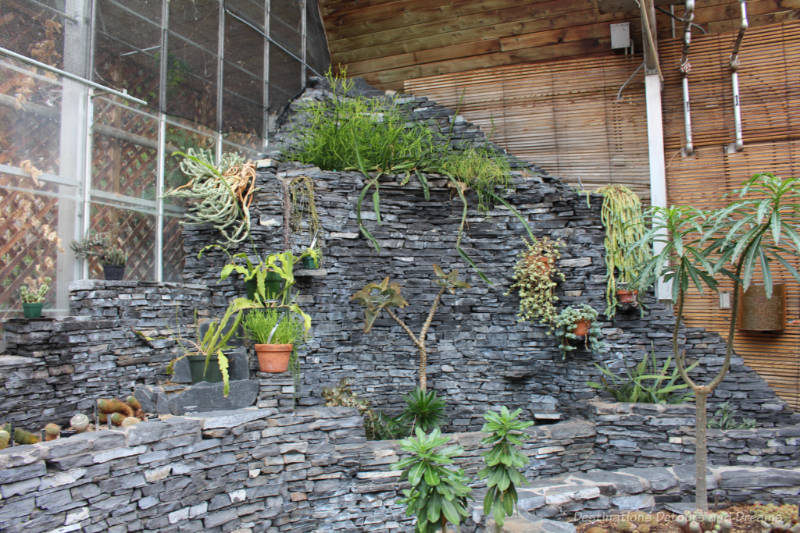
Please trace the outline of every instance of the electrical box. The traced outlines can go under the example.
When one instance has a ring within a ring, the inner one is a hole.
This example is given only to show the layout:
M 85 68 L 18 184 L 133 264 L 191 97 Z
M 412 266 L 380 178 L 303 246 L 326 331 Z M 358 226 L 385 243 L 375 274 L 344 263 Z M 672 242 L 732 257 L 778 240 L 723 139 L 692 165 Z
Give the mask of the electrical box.
M 611 42 L 611 48 L 616 49 L 631 48 L 630 27 L 630 23 L 625 22 L 623 23 L 610 24 Z

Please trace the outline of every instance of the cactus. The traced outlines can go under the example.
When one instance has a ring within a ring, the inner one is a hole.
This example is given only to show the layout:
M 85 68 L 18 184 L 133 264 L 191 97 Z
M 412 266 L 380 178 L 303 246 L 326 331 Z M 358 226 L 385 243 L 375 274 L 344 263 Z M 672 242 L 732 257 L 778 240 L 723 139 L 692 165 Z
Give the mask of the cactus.
M 45 434 L 45 441 L 51 441 L 60 438 L 61 426 L 54 423 L 50 423 L 45 426 L 44 430 Z
M 120 413 L 127 417 L 134 416 L 134 411 L 129 405 L 115 398 L 110 399 L 98 399 L 97 403 L 98 409 L 101 413 L 109 414 L 116 413 Z
M 4 449 L 9 446 L 8 445 L 10 441 L 10 435 L 8 431 L 4 429 L 0 429 L 0 449 Z
M 134 410 L 134 416 L 140 419 L 144 419 L 144 413 L 142 409 L 141 404 L 133 395 L 129 395 L 126 401 L 129 406 Z
M 127 417 L 121 413 L 117 412 L 113 412 L 110 416 L 111 423 L 116 426 L 120 426 Z
M 40 442 L 40 437 L 28 431 L 18 428 L 14 428 L 14 442 L 21 445 L 32 444 Z
M 82 413 L 76 413 L 70 420 L 70 425 L 72 429 L 78 432 L 84 432 L 88 427 L 90 422 L 88 416 Z

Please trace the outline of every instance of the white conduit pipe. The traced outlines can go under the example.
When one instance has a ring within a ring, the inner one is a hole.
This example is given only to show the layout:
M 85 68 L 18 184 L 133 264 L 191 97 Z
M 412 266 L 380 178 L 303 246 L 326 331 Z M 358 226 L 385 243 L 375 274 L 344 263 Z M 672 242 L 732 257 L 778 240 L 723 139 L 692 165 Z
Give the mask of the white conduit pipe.
M 694 17 L 694 0 L 687 0 L 686 3 L 684 19 L 684 42 L 682 52 L 681 64 L 679 68 L 682 74 L 683 101 L 685 128 L 685 138 L 686 140 L 684 149 L 685 155 L 689 155 L 693 154 L 694 150 L 692 139 L 691 118 L 689 91 L 688 74 L 691 70 L 691 66 L 688 60 L 688 56 L 691 39 L 691 31 L 692 21 Z
M 730 60 L 732 90 L 735 133 L 735 141 L 732 147 L 734 151 L 740 151 L 743 147 L 743 140 L 740 95 L 738 77 L 739 59 L 738 55 L 744 34 L 748 27 L 748 23 L 746 9 L 746 0 L 740 0 L 741 20 L 740 27 Z

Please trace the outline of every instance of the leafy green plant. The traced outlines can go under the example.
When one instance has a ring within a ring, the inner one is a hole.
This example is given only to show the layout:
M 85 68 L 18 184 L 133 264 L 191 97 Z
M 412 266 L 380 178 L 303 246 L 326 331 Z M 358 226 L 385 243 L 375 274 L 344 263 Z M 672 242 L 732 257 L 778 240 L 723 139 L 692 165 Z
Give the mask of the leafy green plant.
M 445 421 L 445 401 L 438 397 L 436 391 L 426 391 L 419 388 L 416 388 L 405 396 L 406 407 L 400 417 L 400 421 L 406 425 L 411 433 L 418 427 L 427 433 L 440 426 Z
M 230 262 L 223 266 L 220 275 L 220 280 L 225 280 L 234 272 L 240 274 L 245 282 L 255 279 L 256 285 L 253 300 L 257 307 L 267 307 L 282 308 L 298 315 L 303 319 L 304 328 L 306 333 L 311 329 L 311 316 L 301 309 L 294 299 L 292 288 L 295 284 L 294 265 L 300 261 L 300 257 L 295 256 L 289 251 L 269 255 L 266 259 L 262 259 L 257 263 L 253 263 L 246 253 L 242 252 L 231 256 L 224 247 L 217 245 L 210 245 L 201 250 L 200 254 L 211 247 L 220 247 L 228 256 Z M 266 282 L 270 272 L 276 273 L 282 279 L 282 287 L 277 299 L 273 298 L 268 292 Z
M 555 304 L 559 299 L 555 292 L 559 281 L 564 281 L 564 275 L 558 268 L 556 263 L 560 256 L 561 241 L 552 241 L 546 236 L 540 239 L 534 238 L 526 242 L 526 249 L 519 253 L 517 262 L 514 268 L 514 282 L 509 289 L 509 293 L 516 288 L 520 299 L 518 316 L 520 320 L 537 321 L 541 324 L 548 325 L 552 324 L 557 314 Z
M 495 189 L 508 190 L 511 186 L 510 165 L 505 157 L 500 157 L 494 152 L 486 148 L 469 147 L 462 151 L 450 151 L 442 160 L 437 170 L 456 179 L 460 183 L 464 183 L 478 195 L 478 209 L 485 212 L 489 210 L 494 204 Z
M 352 295 L 351 299 L 363 305 L 365 309 L 365 318 L 364 333 L 368 333 L 383 309 L 403 328 L 419 351 L 419 387 L 422 391 L 426 391 L 427 377 L 426 369 L 427 364 L 426 336 L 442 296 L 446 291 L 454 295 L 457 288 L 470 288 L 469 284 L 459 279 L 457 269 L 446 273 L 435 263 L 433 267 L 436 277 L 434 281 L 440 288 L 432 303 L 427 317 L 418 336 L 414 334 L 404 321 L 392 311 L 393 307 L 403 308 L 409 304 L 402 295 L 402 288 L 397 282 L 390 282 L 388 276 L 380 283 L 370 283 Z
M 21 286 L 19 290 L 21 303 L 41 303 L 45 301 L 46 295 L 48 293 L 52 279 L 49 277 L 42 277 L 36 278 L 28 277 L 24 280 L 26 284 Z
M 625 368 L 623 376 L 613 372 L 607 365 L 601 366 L 595 363 L 595 367 L 601 372 L 601 382 L 588 382 L 587 386 L 607 392 L 620 402 L 635 403 L 647 403 L 670 404 L 684 403 L 692 398 L 693 393 L 681 393 L 689 387 L 686 383 L 677 383 L 680 378 L 678 370 L 675 366 L 670 374 L 672 358 L 668 356 L 663 365 L 659 366 L 654 351 L 651 351 L 649 358 L 646 352 L 644 358 L 631 369 Z M 689 372 L 696 367 L 698 363 L 694 363 L 688 368 Z
M 756 427 L 757 423 L 755 419 L 751 418 L 743 418 L 738 421 L 734 418 L 734 410 L 729 402 L 723 402 L 715 412 L 713 418 L 708 420 L 708 428 L 713 429 L 720 429 L 724 430 L 735 429 L 751 429 Z
M 166 196 L 186 198 L 191 201 L 187 218 L 194 223 L 211 223 L 224 237 L 224 243 L 233 244 L 243 241 L 250 233 L 250 220 L 249 209 L 255 189 L 255 164 L 251 162 L 245 163 L 244 158 L 234 153 L 224 153 L 219 164 L 215 165 L 211 150 L 200 148 L 188 148 L 186 152 L 176 152 L 172 155 L 181 156 L 180 169 L 189 179 L 188 183 L 167 192 Z
M 230 339 L 236 332 L 242 320 L 242 314 L 244 310 L 251 309 L 257 306 L 253 302 L 245 298 L 237 298 L 230 302 L 222 318 L 213 320 L 209 323 L 205 333 L 201 334 L 201 326 L 196 320 L 195 329 L 195 340 L 190 340 L 179 337 L 175 340 L 185 350 L 182 355 L 170 361 L 167 367 L 167 373 L 172 375 L 175 362 L 185 357 L 192 355 L 200 355 L 205 356 L 204 371 L 206 374 L 212 355 L 216 355 L 218 364 L 223 380 L 223 395 L 227 397 L 230 389 L 228 368 L 230 363 L 224 353 L 229 347 L 228 343 Z
M 617 290 L 619 285 L 629 286 L 638 276 L 638 268 L 647 261 L 650 255 L 650 249 L 636 246 L 646 232 L 639 196 L 623 185 L 608 185 L 597 190 L 603 197 L 601 220 L 605 229 L 604 237 L 606 273 L 606 306 L 605 315 L 610 319 L 616 314 L 617 304 Z
M 682 378 L 694 390 L 696 401 L 696 507 L 702 510 L 708 510 L 706 476 L 707 452 L 707 398 L 721 382 L 729 369 L 739 307 L 739 288 L 746 290 L 752 282 L 755 270 L 760 266 L 767 298 L 772 295 L 772 261 L 777 261 L 799 282 L 800 274 L 785 258 L 800 255 L 800 236 L 794 226 L 800 206 L 800 181 L 796 178 L 782 179 L 770 173 L 759 173 L 748 179 L 736 193 L 738 197 L 725 207 L 710 213 L 704 213 L 688 207 L 650 208 L 651 228 L 637 244 L 658 251 L 640 269 L 637 286 L 647 288 L 661 276 L 672 283 L 672 294 L 676 309 L 672 340 L 674 358 Z M 733 298 L 728 330 L 726 355 L 720 371 L 706 384 L 699 384 L 688 375 L 685 350 L 681 351 L 678 342 L 680 324 L 683 318 L 685 296 L 691 283 L 701 292 L 706 287 L 716 292 L 718 285 L 715 275 L 729 277 L 733 283 Z
M 568 352 L 576 350 L 574 342 L 582 336 L 584 341 L 584 348 L 594 353 L 601 353 L 606 351 L 607 347 L 601 339 L 601 333 L 598 320 L 598 314 L 596 310 L 587 304 L 582 304 L 577 306 L 568 306 L 560 312 L 553 323 L 553 331 L 556 338 L 559 342 L 559 348 L 562 354 L 562 359 L 566 358 Z M 576 334 L 576 329 L 580 322 L 588 322 L 588 331 L 583 335 Z
M 415 430 L 416 436 L 407 438 L 400 442 L 401 449 L 411 454 L 392 465 L 392 470 L 400 470 L 402 479 L 408 480 L 411 489 L 403 489 L 404 497 L 397 502 L 407 506 L 406 516 L 416 516 L 415 532 L 428 533 L 440 529 L 444 533 L 448 523 L 457 526 L 468 514 L 466 504 L 472 489 L 467 485 L 468 480 L 461 469 L 454 469 L 449 467 L 453 462 L 453 457 L 460 455 L 463 451 L 459 446 L 441 447 L 449 443 L 450 438 L 442 436 L 438 428 L 427 435 L 418 426 Z
M 483 416 L 486 422 L 480 431 L 488 434 L 481 443 L 492 448 L 483 454 L 486 465 L 478 474 L 479 478 L 487 480 L 487 491 L 483 504 L 484 515 L 493 516 L 497 531 L 501 530 L 506 517 L 512 515 L 518 500 L 516 487 L 527 483 L 521 471 L 529 462 L 529 458 L 518 449 L 528 437 L 524 432 L 534 422 L 519 420 L 520 408 L 511 413 L 504 405 L 499 412 L 489 411 Z

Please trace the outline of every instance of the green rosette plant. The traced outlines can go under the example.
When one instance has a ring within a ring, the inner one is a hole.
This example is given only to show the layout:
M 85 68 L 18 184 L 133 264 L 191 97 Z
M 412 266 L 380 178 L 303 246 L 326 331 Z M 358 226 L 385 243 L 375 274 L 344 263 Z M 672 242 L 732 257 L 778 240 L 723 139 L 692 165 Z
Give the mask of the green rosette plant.
M 397 502 L 406 506 L 406 516 L 416 516 L 417 520 L 415 527 L 416 533 L 432 533 L 439 529 L 443 532 L 447 531 L 447 524 L 459 525 L 462 519 L 468 516 L 467 502 L 472 489 L 467 485 L 468 480 L 461 468 L 450 468 L 454 457 L 464 452 L 460 446 L 441 447 L 449 443 L 450 439 L 441 435 L 440 429 L 435 429 L 428 435 L 418 427 L 415 429 L 416 436 L 400 440 L 400 447 L 410 455 L 393 464 L 391 470 L 401 470 L 401 479 L 408 480 L 410 488 L 403 490 L 403 497 Z
M 406 407 L 400 417 L 400 421 L 408 426 L 411 434 L 417 426 L 427 433 L 440 426 L 444 420 L 445 404 L 444 400 L 438 397 L 436 391 L 424 391 L 418 387 L 405 396 Z
M 483 503 L 483 511 L 486 516 L 490 515 L 494 518 L 496 531 L 500 531 L 507 516 L 511 516 L 515 510 L 518 499 L 516 487 L 525 484 L 526 480 L 521 471 L 529 462 L 529 458 L 519 448 L 528 437 L 524 430 L 531 426 L 533 422 L 519 420 L 521 409 L 510 412 L 504 405 L 499 412 L 490 411 L 484 414 L 485 423 L 481 431 L 489 434 L 482 440 L 482 444 L 492 446 L 490 450 L 482 454 L 486 465 L 478 474 L 479 478 L 487 480 L 487 491 Z

